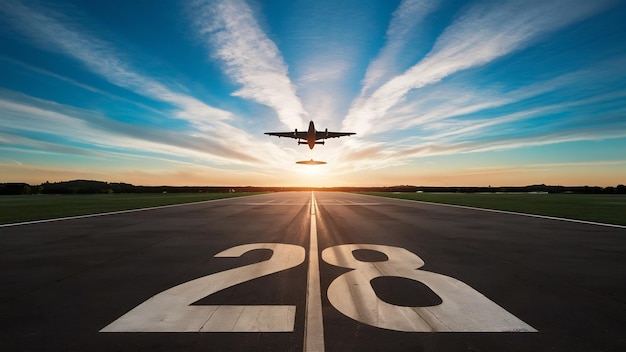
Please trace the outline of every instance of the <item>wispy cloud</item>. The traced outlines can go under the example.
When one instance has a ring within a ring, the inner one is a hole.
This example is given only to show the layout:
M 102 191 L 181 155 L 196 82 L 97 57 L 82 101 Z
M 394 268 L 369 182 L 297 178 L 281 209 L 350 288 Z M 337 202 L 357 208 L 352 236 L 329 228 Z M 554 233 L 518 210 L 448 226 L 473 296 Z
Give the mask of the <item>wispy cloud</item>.
M 116 131 L 114 140 L 121 145 L 131 145 L 145 151 L 156 150 L 168 154 L 179 147 L 185 150 L 199 153 L 200 159 L 221 163 L 259 163 L 276 158 L 285 158 L 285 152 L 268 142 L 256 142 L 254 138 L 244 131 L 233 126 L 228 122 L 235 118 L 231 112 L 210 106 L 196 98 L 170 88 L 157 80 L 140 73 L 128 62 L 132 61 L 110 44 L 93 35 L 87 34 L 86 30 L 64 15 L 47 8 L 32 5 L 26 6 L 17 0 L 4 3 L 0 11 L 16 29 L 42 47 L 63 53 L 79 61 L 88 69 L 114 84 L 156 101 L 170 104 L 174 108 L 166 113 L 175 118 L 187 121 L 192 128 L 182 132 L 147 129 L 129 125 L 124 125 L 101 116 L 99 124 L 110 132 Z M 34 118 L 42 118 L 47 114 L 52 114 L 54 119 L 65 128 L 86 129 L 85 122 L 51 111 L 45 111 L 52 105 L 48 103 L 44 109 L 40 106 L 30 107 L 35 110 Z M 104 140 L 103 136 L 93 133 L 90 142 L 99 145 Z M 130 141 L 126 139 L 120 140 L 123 135 L 136 137 Z M 253 140 L 257 148 L 249 148 Z M 9 109 L 9 103 L 5 101 L 4 108 Z M 24 104 L 20 109 L 28 109 Z M 150 143 L 157 140 L 163 143 Z
M 179 92 L 173 91 L 161 83 L 137 72 L 123 59 L 124 55 L 120 53 L 110 44 L 92 35 L 87 34 L 77 28 L 73 20 L 60 13 L 30 4 L 28 7 L 17 1 L 10 1 L 3 4 L 2 10 L 17 29 L 37 42 L 40 46 L 61 52 L 78 60 L 90 70 L 114 84 L 150 98 L 171 104 L 177 108 L 172 115 L 188 121 L 200 127 L 207 127 L 219 122 L 232 118 L 232 113 L 212 107 L 194 98 Z
M 483 88 L 466 84 L 460 85 L 450 84 L 434 86 L 429 89 L 422 90 L 411 99 L 399 103 L 388 111 L 388 116 L 386 123 L 377 125 L 376 134 L 395 129 L 406 129 L 421 126 L 427 129 L 436 129 L 440 121 L 501 107 L 519 102 L 545 94 L 571 83 L 574 77 L 570 74 L 557 78 L 521 87 L 512 91 L 502 92 L 494 88 Z M 577 83 L 584 80 L 576 79 Z
M 546 34 L 592 15 L 605 8 L 609 2 L 603 1 L 578 1 L 557 0 L 553 1 L 508 1 L 474 5 L 459 17 L 437 40 L 431 52 L 422 60 L 401 75 L 395 77 L 373 92 L 371 96 L 354 104 L 344 122 L 344 127 L 355 130 L 363 135 L 368 133 L 376 121 L 383 119 L 391 108 L 403 100 L 409 91 L 421 88 L 439 81 L 448 76 L 457 72 L 486 64 L 522 48 Z
M 78 81 L 59 74 L 17 61 L 10 58 L 0 56 L 0 60 L 2 60 L 13 65 L 24 68 L 32 72 L 42 75 L 47 76 L 72 85 L 74 86 L 114 100 L 122 101 L 136 106 L 142 109 L 150 112 L 156 115 L 167 116 L 167 114 L 161 111 L 142 103 L 119 95 L 114 94 L 87 84 Z
M 414 129 L 412 134 L 399 138 L 387 138 L 380 142 L 365 141 L 361 139 L 351 139 L 346 141 L 335 154 L 334 162 L 342 165 L 341 172 L 345 173 L 365 169 L 382 169 L 404 165 L 415 164 L 421 158 L 438 156 L 477 153 L 498 152 L 574 142 L 589 141 L 599 141 L 626 137 L 626 122 L 623 118 L 626 110 L 621 103 L 626 95 L 626 91 L 622 90 L 593 96 L 587 98 L 529 107 L 509 113 L 501 113 L 488 118 L 478 118 L 464 119 L 462 115 L 457 119 L 446 119 L 425 123 L 422 130 Z M 511 97 L 524 97 L 531 93 L 544 91 L 545 86 L 540 84 L 532 89 L 516 91 Z M 451 111 L 452 116 L 461 111 Z M 573 81 L 575 85 L 585 82 Z M 601 112 L 601 117 L 597 115 L 599 108 Z M 597 116 L 591 120 L 588 116 Z
M 288 55 L 291 76 L 298 88 L 298 93 L 309 116 L 320 126 L 327 126 L 334 129 L 338 128 L 349 108 L 351 102 L 358 90 L 357 82 L 362 78 L 363 66 L 367 62 L 383 30 L 385 17 L 383 13 L 389 5 L 385 2 L 375 2 L 365 5 L 360 1 L 349 0 L 347 1 L 295 1 L 286 6 L 288 14 L 281 21 L 280 27 L 274 27 Z
M 463 121 L 455 120 L 437 123 L 429 126 L 435 132 L 424 139 L 428 140 L 446 141 L 461 136 L 466 140 L 477 139 L 484 139 L 498 135 L 504 135 L 511 134 L 511 130 L 520 129 L 521 121 L 534 119 L 557 114 L 564 114 L 564 118 L 559 118 L 548 121 L 534 123 L 534 128 L 528 128 L 516 133 L 531 134 L 539 130 L 544 130 L 548 129 L 557 130 L 575 127 L 581 127 L 593 129 L 601 128 L 610 129 L 623 127 L 622 118 L 611 118 L 611 114 L 621 116 L 626 109 L 619 107 L 611 107 L 607 112 L 603 120 L 595 119 L 590 121 L 587 116 L 586 107 L 596 109 L 604 105 L 626 98 L 626 91 L 617 91 L 610 93 L 573 101 L 546 105 L 488 118 Z M 592 134 L 588 139 L 597 139 L 598 137 Z
M 238 0 L 229 1 L 208 0 L 196 2 L 190 6 L 189 12 L 198 36 L 207 44 L 211 51 L 211 55 L 219 59 L 226 66 L 226 73 L 243 87 L 232 95 L 252 100 L 274 109 L 282 123 L 289 129 L 303 125 L 307 115 L 287 74 L 288 70 L 280 52 L 274 42 L 262 31 L 255 18 L 252 11 L 244 1 Z
M 496 138 L 454 142 L 436 141 L 425 142 L 414 145 L 406 144 L 393 146 L 388 144 L 370 145 L 363 144 L 360 148 L 351 148 L 342 151 L 340 160 L 343 164 L 346 171 L 381 168 L 408 163 L 410 159 L 425 157 L 510 150 L 570 142 L 593 141 L 626 137 L 626 122 L 617 125 L 579 128 L 573 127 L 553 132 L 548 132 L 522 136 L 509 136 Z
M 559 169 L 560 154 L 579 147 L 590 148 L 567 160 L 608 160 L 621 158 L 615 151 L 625 144 L 626 53 L 618 38 L 625 25 L 618 21 L 626 6 L 614 0 L 527 0 L 482 1 L 402 0 L 394 3 L 378 2 L 365 6 L 359 1 L 258 2 L 245 0 L 204 0 L 159 6 L 111 17 L 115 5 L 102 3 L 103 12 L 73 0 L 60 5 L 34 0 L 3 0 L 0 10 L 3 43 L 0 53 L 0 117 L 0 150 L 3 166 L 45 174 L 46 167 L 55 174 L 99 165 L 97 178 L 107 174 L 106 164 L 123 178 L 149 180 L 162 176 L 173 184 L 209 180 L 273 184 L 297 184 L 305 169 L 293 161 L 313 158 L 329 162 L 319 169 L 330 174 L 309 176 L 307 183 L 349 184 L 353 182 L 386 182 L 385 178 L 412 182 L 414 174 L 425 173 L 424 162 L 440 163 L 439 175 L 471 175 L 473 166 L 495 176 L 497 170 L 531 170 L 521 163 L 535 163 Z M 312 151 L 290 139 L 274 139 L 261 133 L 282 124 L 287 131 L 306 126 L 306 119 L 314 119 L 317 127 L 358 132 L 355 137 L 330 140 Z M 590 17 L 614 5 L 614 10 Z
M 196 136 L 183 136 L 178 133 L 131 125 L 108 119 L 97 113 L 24 96 L 13 96 L 5 94 L 0 95 L 0 110 L 3 116 L 0 124 L 7 140 L 11 130 L 17 133 L 6 144 L 23 145 L 70 155 L 102 155 L 102 150 L 129 155 L 160 155 L 172 160 L 179 160 L 183 159 L 224 163 L 240 163 L 259 162 L 253 156 L 242 153 L 235 149 L 228 148 L 210 139 Z M 55 140 L 63 140 L 61 144 L 43 141 L 51 138 Z M 36 138 L 20 136 L 23 132 Z M 68 147 L 66 143 L 74 145 Z
M 392 75 L 398 74 L 399 59 L 407 47 L 415 46 L 412 42 L 416 36 L 423 33 L 418 29 L 423 20 L 439 6 L 441 0 L 404 0 L 393 14 L 392 18 L 386 33 L 386 43 L 377 56 L 369 65 L 362 83 L 363 84 L 362 95 L 368 95 L 373 88 L 377 87 Z

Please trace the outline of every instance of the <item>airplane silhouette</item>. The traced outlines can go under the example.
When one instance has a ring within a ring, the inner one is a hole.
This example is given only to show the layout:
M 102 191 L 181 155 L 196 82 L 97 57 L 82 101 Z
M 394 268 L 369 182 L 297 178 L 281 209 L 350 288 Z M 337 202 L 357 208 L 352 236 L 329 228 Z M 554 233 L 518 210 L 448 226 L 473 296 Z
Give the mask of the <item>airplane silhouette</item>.
M 296 128 L 294 132 L 267 132 L 264 134 L 273 136 L 293 138 L 298 140 L 298 145 L 303 144 L 307 144 L 311 150 L 317 144 L 325 144 L 324 140 L 328 138 L 335 138 L 357 134 L 352 132 L 329 132 L 327 128 L 323 131 L 318 131 L 315 129 L 314 122 L 310 121 L 308 129 L 306 132 L 299 132 Z M 317 141 L 321 139 L 323 141 Z

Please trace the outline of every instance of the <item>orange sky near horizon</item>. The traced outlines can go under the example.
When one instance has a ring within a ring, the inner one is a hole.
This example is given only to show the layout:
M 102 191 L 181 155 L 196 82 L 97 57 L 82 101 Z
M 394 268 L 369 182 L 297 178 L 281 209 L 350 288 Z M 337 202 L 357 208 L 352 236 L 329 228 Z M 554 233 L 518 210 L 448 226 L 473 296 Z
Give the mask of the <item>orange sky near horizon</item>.
M 15 164 L 0 164 L 2 171 L 0 182 L 23 182 L 33 185 L 49 182 L 56 182 L 83 179 L 110 182 L 120 182 L 146 186 L 269 186 L 282 187 L 301 186 L 305 187 L 378 186 L 408 185 L 423 186 L 523 186 L 537 184 L 572 186 L 615 186 L 626 183 L 626 162 L 617 162 L 600 165 L 561 165 L 556 168 L 545 165 L 519 166 L 511 168 L 503 167 L 475 168 L 471 169 L 450 167 L 440 168 L 423 166 L 419 167 L 408 165 L 390 170 L 366 170 L 341 173 L 340 168 L 333 168 L 328 165 L 311 166 L 303 165 L 296 165 L 278 173 L 268 173 L 254 172 L 248 170 L 232 171 L 200 167 L 190 167 L 157 171 L 133 170 L 116 170 L 104 167 L 86 170 L 78 168 L 50 168 Z

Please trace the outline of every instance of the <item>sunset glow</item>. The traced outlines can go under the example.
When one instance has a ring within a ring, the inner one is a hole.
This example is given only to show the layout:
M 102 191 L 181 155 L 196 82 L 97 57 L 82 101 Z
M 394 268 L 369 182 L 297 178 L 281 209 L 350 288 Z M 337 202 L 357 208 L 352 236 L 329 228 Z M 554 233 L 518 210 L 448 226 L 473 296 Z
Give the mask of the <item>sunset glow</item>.
M 613 186 L 626 181 L 626 2 L 606 0 L 450 1 L 436 0 L 372 1 L 132 1 L 33 1 L 7 0 L 0 8 L 0 182 L 38 183 L 82 179 L 149 185 L 298 186 L 377 186 L 402 185 L 465 186 L 550 184 Z M 319 130 L 357 132 L 355 136 L 331 139 L 311 150 L 292 139 L 265 136 L 263 132 L 305 130 L 311 119 Z M 326 165 L 299 165 L 294 162 L 311 159 L 325 161 Z

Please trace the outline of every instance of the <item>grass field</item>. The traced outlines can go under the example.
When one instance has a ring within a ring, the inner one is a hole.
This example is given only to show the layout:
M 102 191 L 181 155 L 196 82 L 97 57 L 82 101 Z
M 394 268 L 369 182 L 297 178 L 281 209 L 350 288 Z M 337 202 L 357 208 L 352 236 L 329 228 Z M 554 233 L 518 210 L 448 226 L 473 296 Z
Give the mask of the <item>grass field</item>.
M 106 194 L 84 195 L 34 195 L 0 196 L 0 224 L 12 223 L 55 218 L 99 213 L 142 208 L 166 205 L 178 204 L 257 194 L 257 193 L 175 193 L 162 194 Z
M 461 193 L 391 193 L 379 192 L 366 194 L 430 202 L 460 205 L 558 217 L 613 224 L 626 225 L 626 195 L 544 194 L 483 194 Z M 194 202 L 224 198 L 250 195 L 258 193 L 184 193 L 178 194 L 170 193 L 168 194 L 118 194 L 72 195 L 0 196 L 0 224 L 12 223 L 115 211 Z
M 550 216 L 612 224 L 626 225 L 626 195 L 617 194 L 492 194 L 456 193 L 389 193 L 379 192 L 377 193 L 363 193 L 372 195 L 414 200 L 467 206 Z

